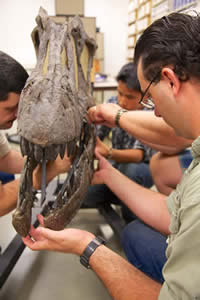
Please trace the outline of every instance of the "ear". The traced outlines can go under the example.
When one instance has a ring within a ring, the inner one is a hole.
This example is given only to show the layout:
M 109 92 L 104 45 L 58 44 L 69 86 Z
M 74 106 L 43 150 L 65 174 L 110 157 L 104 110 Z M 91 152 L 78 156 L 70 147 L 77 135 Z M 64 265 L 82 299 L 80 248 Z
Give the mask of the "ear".
M 169 84 L 171 89 L 172 89 L 174 95 L 177 96 L 178 93 L 180 89 L 181 83 L 179 79 L 172 69 L 168 67 L 164 67 L 162 70 L 161 74 L 162 74 L 163 79 L 167 80 Z

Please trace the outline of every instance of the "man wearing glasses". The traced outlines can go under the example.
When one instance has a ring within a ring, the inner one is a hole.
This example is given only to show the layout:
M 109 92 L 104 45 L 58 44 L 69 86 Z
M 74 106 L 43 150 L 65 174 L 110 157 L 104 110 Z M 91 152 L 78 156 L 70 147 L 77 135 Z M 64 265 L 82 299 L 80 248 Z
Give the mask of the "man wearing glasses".
M 120 300 L 151 300 L 200 299 L 200 287 L 199 283 L 200 273 L 199 263 L 200 251 L 200 241 L 199 237 L 200 227 L 200 137 L 200 17 L 197 15 L 193 17 L 185 14 L 175 13 L 156 21 L 148 27 L 137 42 L 134 59 L 138 67 L 138 76 L 142 90 L 149 96 L 147 101 L 143 98 L 139 101 L 146 106 L 155 105 L 155 115 L 163 118 L 167 124 L 171 126 L 182 139 L 195 140 L 192 145 L 194 160 L 184 175 L 176 190 L 167 197 L 159 193 L 143 188 L 122 175 L 97 153 L 96 154 L 99 161 L 99 168 L 92 181 L 104 183 L 141 219 L 150 226 L 168 236 L 168 245 L 166 253 L 167 261 L 163 269 L 164 281 L 162 285 L 144 274 L 132 265 L 104 245 L 100 239 L 95 239 L 94 234 L 84 231 L 70 228 L 60 232 L 56 232 L 43 228 L 32 229 L 30 233 L 34 239 L 28 237 L 23 240 L 32 250 L 51 250 L 80 255 L 100 278 L 108 290 L 114 300 Z M 117 106 L 103 106 L 92 107 L 89 111 L 89 119 L 98 124 L 102 124 L 112 127 L 117 125 L 130 132 L 135 123 L 132 112 L 121 111 Z M 131 252 L 131 222 L 124 232 L 123 240 L 126 253 Z M 39 220 L 42 224 L 42 216 Z

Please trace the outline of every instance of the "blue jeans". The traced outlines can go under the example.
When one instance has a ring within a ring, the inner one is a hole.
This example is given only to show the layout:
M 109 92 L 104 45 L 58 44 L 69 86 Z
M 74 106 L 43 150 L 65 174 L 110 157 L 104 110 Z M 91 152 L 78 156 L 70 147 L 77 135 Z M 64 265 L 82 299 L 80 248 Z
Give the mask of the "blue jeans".
M 192 154 L 190 149 L 187 149 L 178 154 L 178 156 L 180 164 L 181 167 L 183 172 L 184 172 L 184 170 L 188 168 L 193 159 Z
M 100 185 L 94 185 L 89 187 L 88 192 L 84 201 L 84 207 L 96 207 L 103 202 L 108 202 L 108 203 L 120 205 L 122 208 L 122 214 L 125 220 L 129 222 L 136 218 L 135 217 L 135 216 L 107 186 L 103 184 L 98 184 Z M 153 182 L 149 168 L 149 165 L 146 163 L 126 163 L 128 164 L 122 163 L 124 164 L 117 164 L 115 167 L 122 173 L 128 177 L 132 180 L 141 185 L 147 187 L 151 187 L 153 184 Z
M 147 275 L 158 282 L 163 283 L 164 279 L 162 274 L 162 270 L 166 260 L 165 252 L 167 247 L 166 237 L 152 228 L 148 226 L 139 220 L 135 220 L 128 224 L 123 231 L 121 239 L 122 246 L 127 257 L 130 263 Z
M 15 179 L 15 175 L 13 174 L 8 173 L 4 172 L 0 172 L 0 180 L 2 183 L 3 184 L 7 183 Z

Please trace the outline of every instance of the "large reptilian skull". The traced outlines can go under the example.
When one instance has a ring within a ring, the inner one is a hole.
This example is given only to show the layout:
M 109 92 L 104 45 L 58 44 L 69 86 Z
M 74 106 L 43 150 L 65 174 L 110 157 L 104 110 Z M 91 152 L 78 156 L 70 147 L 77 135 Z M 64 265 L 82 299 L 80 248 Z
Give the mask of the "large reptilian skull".
M 44 218 L 45 226 L 57 230 L 62 229 L 72 218 L 78 210 L 85 195 L 93 173 L 93 156 L 95 144 L 95 137 L 93 125 L 88 123 L 87 118 L 87 111 L 90 106 L 94 105 L 91 94 L 90 73 L 92 66 L 96 45 L 94 40 L 88 37 L 83 27 L 82 21 L 78 16 L 63 24 L 57 24 L 49 17 L 44 9 L 40 8 L 39 14 L 36 19 L 37 26 L 32 33 L 32 37 L 36 52 L 37 58 L 37 64 L 27 81 L 20 98 L 18 114 L 18 132 L 21 137 L 21 152 L 27 158 L 21 180 L 19 192 L 18 206 L 13 216 L 13 224 L 18 233 L 23 236 L 27 235 L 29 231 L 31 222 L 31 212 L 34 199 L 34 195 L 32 185 L 32 173 L 34 169 L 39 163 L 45 165 L 48 160 L 55 160 L 58 154 L 62 159 L 67 148 L 68 155 L 76 155 L 72 168 L 58 196 L 57 203 L 52 210 Z

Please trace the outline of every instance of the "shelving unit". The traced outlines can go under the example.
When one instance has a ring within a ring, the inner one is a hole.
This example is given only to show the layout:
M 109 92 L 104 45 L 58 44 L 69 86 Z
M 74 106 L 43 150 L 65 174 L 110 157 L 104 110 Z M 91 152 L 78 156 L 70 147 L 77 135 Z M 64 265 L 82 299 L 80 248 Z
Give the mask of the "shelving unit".
M 169 13 L 174 12 L 195 13 L 195 10 L 200 11 L 200 0 L 129 0 L 128 13 L 128 31 L 127 60 L 132 61 L 133 59 L 135 46 L 138 39 L 143 32 L 151 23 L 157 19 L 169 14 Z
M 169 0 L 169 5 L 170 11 L 181 12 L 187 12 L 192 9 L 195 9 L 196 8 L 199 1 L 195 0 Z
M 133 59 L 135 45 L 138 39 L 142 33 L 145 29 L 147 27 L 151 24 L 151 16 L 152 4 L 152 0 L 130 0 L 128 10 L 128 45 L 127 58 L 129 61 Z
M 159 18 L 163 17 L 163 16 L 168 14 L 170 9 L 169 8 L 169 0 L 152 0 L 152 22 Z

